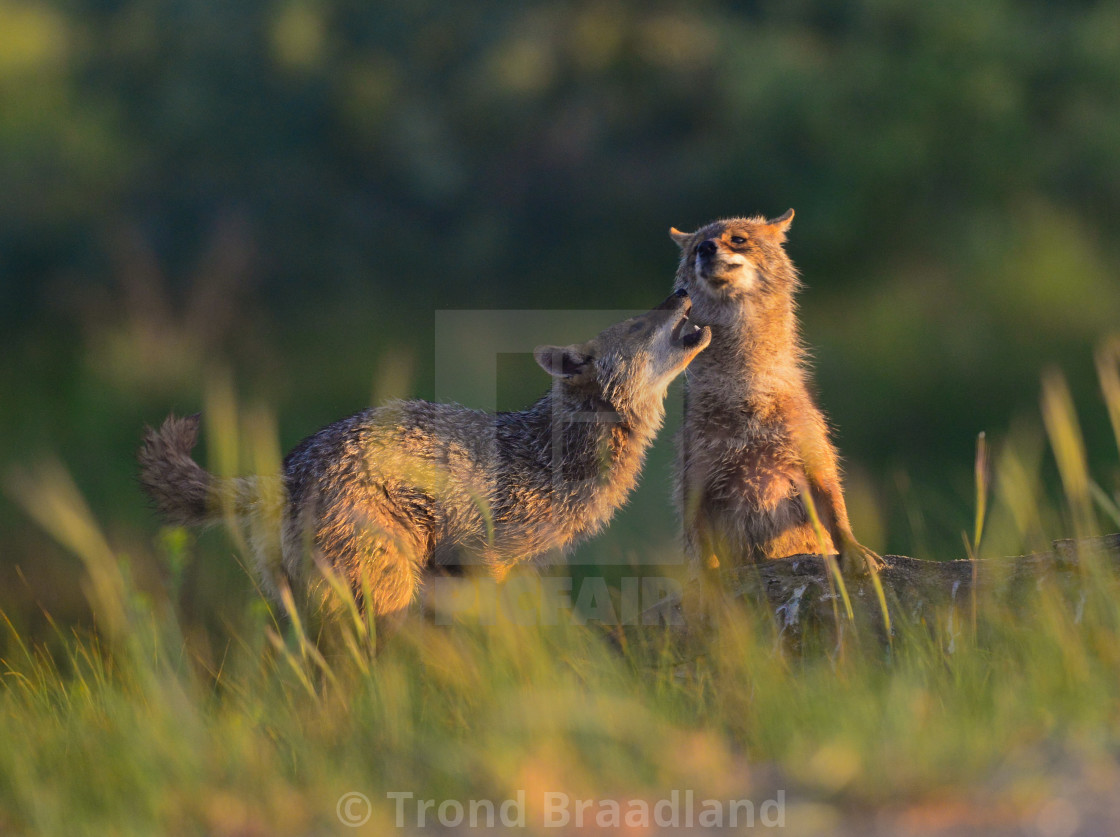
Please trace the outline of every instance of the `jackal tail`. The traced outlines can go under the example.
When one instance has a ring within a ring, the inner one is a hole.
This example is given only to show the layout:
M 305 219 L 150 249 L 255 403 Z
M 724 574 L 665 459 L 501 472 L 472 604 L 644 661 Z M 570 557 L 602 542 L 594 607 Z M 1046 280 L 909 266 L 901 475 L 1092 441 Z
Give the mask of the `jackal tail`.
M 243 518 L 252 514 L 259 502 L 257 478 L 219 478 L 202 468 L 190 455 L 197 442 L 201 415 L 196 414 L 185 417 L 168 416 L 158 429 L 147 428 L 138 454 L 141 486 L 163 518 L 170 524 L 197 526 L 219 522 L 227 512 Z

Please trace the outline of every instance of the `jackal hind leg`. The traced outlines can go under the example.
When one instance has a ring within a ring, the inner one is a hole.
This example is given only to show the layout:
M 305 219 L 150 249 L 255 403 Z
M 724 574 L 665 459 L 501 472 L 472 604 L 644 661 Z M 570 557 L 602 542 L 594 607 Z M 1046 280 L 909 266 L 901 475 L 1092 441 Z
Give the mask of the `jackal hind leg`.
M 399 629 L 412 603 L 417 597 L 421 582 L 423 557 L 420 545 L 412 538 L 383 526 L 364 521 L 364 525 L 337 526 L 320 532 L 330 537 L 321 537 L 317 548 L 316 562 L 325 581 L 320 634 L 333 649 L 347 635 L 363 634 L 374 640 L 379 651 L 388 638 Z

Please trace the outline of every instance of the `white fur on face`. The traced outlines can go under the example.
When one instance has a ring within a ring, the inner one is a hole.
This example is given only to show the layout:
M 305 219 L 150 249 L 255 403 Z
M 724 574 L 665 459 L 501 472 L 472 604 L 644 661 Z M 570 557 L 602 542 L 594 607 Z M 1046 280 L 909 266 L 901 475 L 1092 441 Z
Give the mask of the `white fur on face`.
M 729 254 L 724 253 L 719 255 L 718 260 L 710 264 L 709 275 L 717 275 L 726 280 L 728 284 L 712 283 L 707 280 L 702 269 L 703 263 L 698 254 L 694 264 L 694 274 L 698 281 L 710 291 L 718 293 L 729 290 L 750 291 L 757 279 L 757 270 L 751 261 L 742 254 L 734 253 Z

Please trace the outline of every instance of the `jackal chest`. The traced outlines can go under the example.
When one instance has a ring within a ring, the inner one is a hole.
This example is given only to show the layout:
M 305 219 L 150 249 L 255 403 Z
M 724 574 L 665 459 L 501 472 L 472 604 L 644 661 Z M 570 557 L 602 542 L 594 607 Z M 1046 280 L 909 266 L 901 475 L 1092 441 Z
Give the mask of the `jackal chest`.
M 799 495 L 804 480 L 801 462 L 788 440 L 779 436 L 763 436 L 746 439 L 722 439 L 700 438 L 691 440 L 685 476 L 686 490 L 711 511 L 722 509 L 773 511 Z

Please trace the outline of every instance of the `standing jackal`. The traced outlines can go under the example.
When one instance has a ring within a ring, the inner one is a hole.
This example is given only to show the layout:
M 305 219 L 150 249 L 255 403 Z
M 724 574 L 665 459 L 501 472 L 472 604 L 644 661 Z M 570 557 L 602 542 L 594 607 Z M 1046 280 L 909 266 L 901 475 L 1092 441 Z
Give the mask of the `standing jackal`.
M 324 570 L 346 581 L 358 602 L 379 618 L 399 614 L 414 600 L 426 569 L 460 562 L 463 553 L 483 562 L 499 578 L 513 566 L 596 533 L 634 489 L 647 450 L 662 423 L 667 386 L 710 341 L 711 332 L 688 321 L 691 302 L 682 290 L 648 313 L 616 324 L 584 344 L 538 347 L 534 358 L 553 378 L 552 390 L 527 410 L 492 414 L 453 405 L 406 400 L 367 410 L 330 425 L 301 442 L 284 459 L 280 490 L 265 491 L 260 478 L 217 479 L 189 457 L 197 436 L 198 418 L 167 418 L 159 430 L 147 430 L 139 455 L 142 485 L 167 520 L 192 526 L 222 519 L 223 507 L 250 521 L 255 557 L 264 585 L 275 598 L 288 586 L 304 608 L 317 609 L 330 597 Z
M 690 234 L 671 229 L 671 236 L 682 252 L 674 286 L 687 291 L 695 301 L 695 321 L 712 328 L 712 348 L 687 372 L 685 417 L 678 440 L 678 503 L 682 514 L 686 547 L 694 567 L 753 562 L 804 553 L 839 552 L 843 571 L 857 574 L 878 569 L 879 557 L 858 543 L 852 534 L 842 490 L 838 453 L 830 440 L 826 419 L 810 395 L 804 348 L 799 336 L 795 305 L 799 277 L 783 246 L 794 213 L 792 209 L 776 219 L 736 218 L 715 221 Z M 806 501 L 811 501 L 823 529 L 823 540 L 815 530 Z

